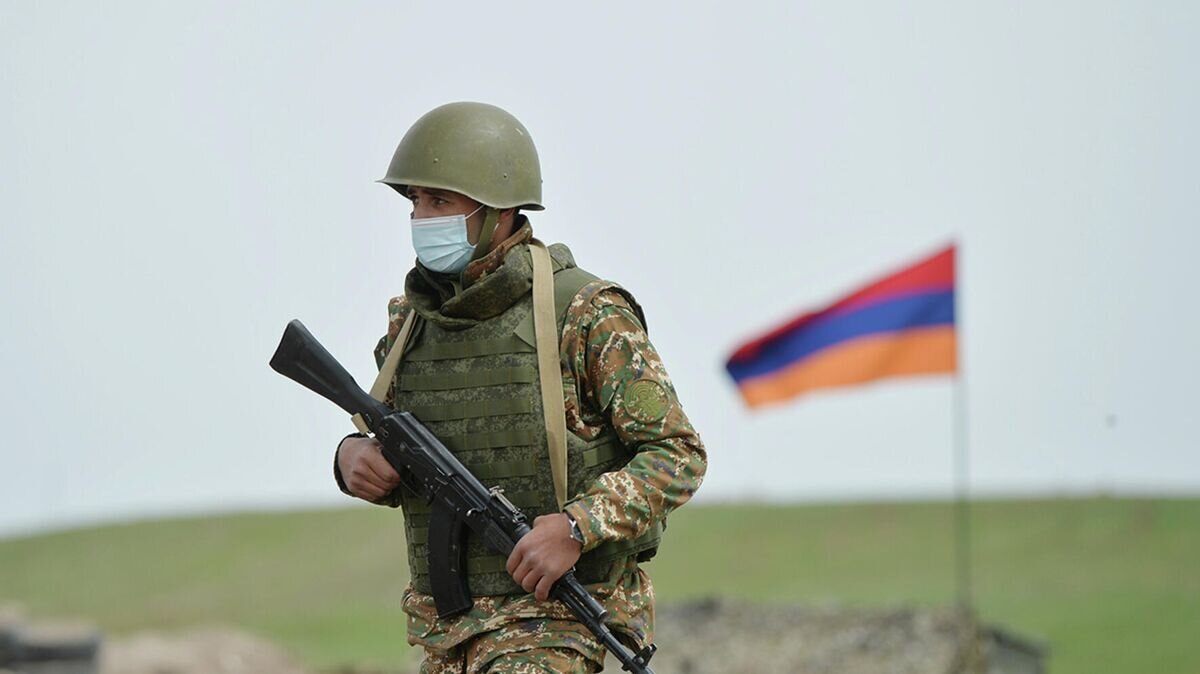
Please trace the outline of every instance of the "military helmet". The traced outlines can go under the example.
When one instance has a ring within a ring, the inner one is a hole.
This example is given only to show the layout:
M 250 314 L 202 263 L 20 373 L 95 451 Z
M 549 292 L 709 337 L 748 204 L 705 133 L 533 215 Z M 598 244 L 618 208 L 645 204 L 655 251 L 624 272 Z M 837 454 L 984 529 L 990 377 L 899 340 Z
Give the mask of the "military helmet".
M 499 107 L 475 102 L 457 102 L 440 106 L 422 116 L 409 130 L 398 145 L 384 178 L 378 181 L 389 185 L 407 197 L 407 187 L 414 186 L 449 190 L 463 194 L 482 204 L 500 209 L 517 207 L 542 211 L 540 162 L 530 134 L 516 118 Z

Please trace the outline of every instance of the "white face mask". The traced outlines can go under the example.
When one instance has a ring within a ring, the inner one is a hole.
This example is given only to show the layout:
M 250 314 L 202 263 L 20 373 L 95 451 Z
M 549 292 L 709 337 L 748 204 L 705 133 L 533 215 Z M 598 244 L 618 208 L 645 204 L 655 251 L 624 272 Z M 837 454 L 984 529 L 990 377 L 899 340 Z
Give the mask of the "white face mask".
M 461 273 L 469 263 L 474 252 L 475 245 L 469 242 L 466 220 L 485 206 L 481 206 L 469 214 L 427 218 L 411 218 L 413 244 L 421 264 L 433 271 L 443 273 Z

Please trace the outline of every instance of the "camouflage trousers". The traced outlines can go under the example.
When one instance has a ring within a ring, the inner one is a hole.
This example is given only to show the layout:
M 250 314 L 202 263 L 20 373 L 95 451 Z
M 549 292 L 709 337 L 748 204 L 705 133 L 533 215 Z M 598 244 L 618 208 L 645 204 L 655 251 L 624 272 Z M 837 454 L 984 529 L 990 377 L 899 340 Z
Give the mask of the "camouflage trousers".
M 604 651 L 597 642 L 586 643 L 579 638 L 578 624 L 549 620 L 529 620 L 480 634 L 447 650 L 425 647 L 425 656 L 420 669 L 421 674 L 589 674 L 602 671 Z

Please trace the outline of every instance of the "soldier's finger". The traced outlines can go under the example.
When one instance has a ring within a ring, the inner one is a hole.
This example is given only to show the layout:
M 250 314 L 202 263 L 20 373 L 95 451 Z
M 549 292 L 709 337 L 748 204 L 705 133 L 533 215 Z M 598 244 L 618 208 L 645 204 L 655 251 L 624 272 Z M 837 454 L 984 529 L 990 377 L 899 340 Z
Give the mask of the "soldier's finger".
M 531 576 L 536 577 L 540 576 L 537 566 L 529 556 L 526 556 L 518 567 L 513 575 L 517 583 L 521 585 L 523 580 L 528 580 Z
M 383 457 L 381 453 L 374 453 L 367 455 L 366 463 L 372 470 L 377 475 L 383 480 L 393 486 L 399 483 L 400 477 L 398 473 L 390 463 Z
M 368 483 L 364 483 L 351 490 L 357 496 L 365 500 L 372 501 L 376 500 L 387 492 Z
M 523 560 L 524 552 L 519 541 L 510 554 L 506 564 L 506 570 L 510 576 L 514 576 L 515 572 Z
M 519 584 L 527 592 L 533 592 L 536 588 L 543 577 L 539 572 L 532 572 L 527 574 Z
M 535 570 L 527 565 L 522 565 L 512 575 L 514 582 L 524 589 L 525 583 L 536 578 Z
M 364 462 L 365 472 L 369 473 L 371 482 L 382 489 L 389 490 L 395 487 L 399 482 L 399 477 L 394 470 L 391 471 L 394 479 L 388 477 L 382 467 L 372 462 Z M 385 466 L 390 470 L 390 466 L 384 461 Z
M 388 489 L 387 483 L 366 464 L 361 464 L 352 471 L 351 478 L 351 483 L 357 485 L 369 485 L 376 489 Z
M 550 575 L 544 575 L 535 587 L 535 597 L 540 601 L 546 601 L 549 597 L 550 590 L 554 582 Z

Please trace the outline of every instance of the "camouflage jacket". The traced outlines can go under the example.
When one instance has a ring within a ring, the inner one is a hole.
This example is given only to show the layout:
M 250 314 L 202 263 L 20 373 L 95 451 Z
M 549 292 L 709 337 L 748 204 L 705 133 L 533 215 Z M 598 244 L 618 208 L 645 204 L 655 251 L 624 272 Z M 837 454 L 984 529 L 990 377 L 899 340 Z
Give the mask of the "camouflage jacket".
M 700 438 L 684 414 L 664 365 L 631 305 L 613 284 L 596 280 L 579 292 L 567 310 L 560 346 L 567 429 L 585 440 L 596 439 L 607 426 L 613 428 L 624 443 L 637 452 L 623 469 L 600 476 L 585 493 L 571 500 L 564 509 L 580 524 L 586 552 L 606 541 L 637 538 L 689 499 L 700 485 L 706 469 L 706 453 Z M 439 619 L 431 597 L 408 588 L 403 605 L 408 617 L 409 642 L 433 648 L 451 648 L 475 634 L 537 617 L 571 620 L 570 612 L 558 602 L 537 602 L 532 595 L 480 597 L 469 613 L 446 620 Z M 644 644 L 653 638 L 653 593 L 648 577 L 632 559 L 624 568 L 616 568 L 608 581 L 588 587 L 609 610 L 614 626 Z M 529 241 L 533 233 L 528 223 L 491 253 L 468 266 L 464 279 L 470 284 L 498 268 L 508 251 Z M 404 296 L 389 301 L 389 331 L 377 344 L 374 355 L 380 367 L 410 310 Z M 547 646 L 560 645 L 583 650 L 580 643 L 543 643 Z M 579 640 L 590 642 L 590 634 L 580 625 Z M 383 502 L 395 507 L 398 497 Z

